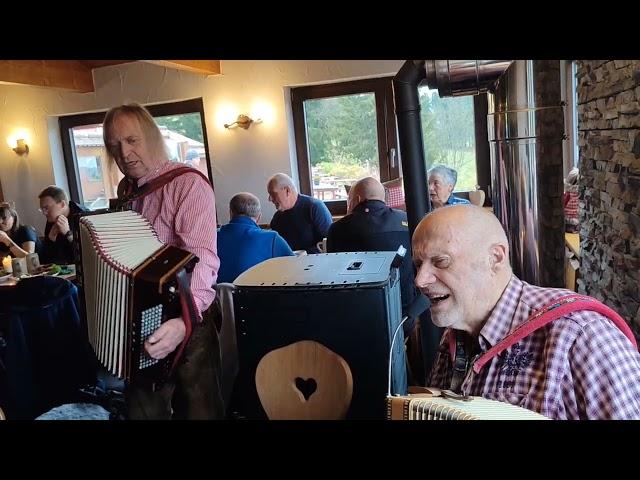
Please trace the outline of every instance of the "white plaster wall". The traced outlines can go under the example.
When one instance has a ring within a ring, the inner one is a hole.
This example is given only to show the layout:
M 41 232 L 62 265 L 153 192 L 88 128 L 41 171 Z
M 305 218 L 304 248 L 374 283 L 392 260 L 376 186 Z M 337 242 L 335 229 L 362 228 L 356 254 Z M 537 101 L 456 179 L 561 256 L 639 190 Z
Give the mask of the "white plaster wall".
M 295 153 L 287 87 L 395 74 L 403 64 L 403 60 L 354 60 L 326 61 L 276 60 L 240 61 L 222 60 L 222 75 L 209 77 L 141 62 L 102 68 L 94 71 L 95 92 L 85 94 L 35 87 L 0 85 L 0 176 L 5 199 L 15 201 L 23 223 L 32 224 L 42 232 L 45 220 L 38 212 L 37 194 L 47 185 L 56 184 L 68 189 L 60 145 L 57 116 L 103 110 L 125 102 L 136 101 L 143 104 L 168 102 L 198 97 L 203 98 L 207 131 L 215 185 L 217 210 L 222 224 L 228 222 L 228 200 L 237 191 L 250 191 L 259 196 L 263 206 L 263 221 L 268 223 L 275 210 L 267 200 L 265 182 L 271 174 L 280 171 L 290 174 L 295 166 Z M 262 102 L 271 108 L 270 120 L 247 129 L 224 129 L 223 123 L 235 120 L 221 115 L 225 109 L 235 109 L 237 113 L 249 113 L 255 102 Z M 20 158 L 7 146 L 6 139 L 17 128 L 26 129 L 30 136 L 30 154 Z

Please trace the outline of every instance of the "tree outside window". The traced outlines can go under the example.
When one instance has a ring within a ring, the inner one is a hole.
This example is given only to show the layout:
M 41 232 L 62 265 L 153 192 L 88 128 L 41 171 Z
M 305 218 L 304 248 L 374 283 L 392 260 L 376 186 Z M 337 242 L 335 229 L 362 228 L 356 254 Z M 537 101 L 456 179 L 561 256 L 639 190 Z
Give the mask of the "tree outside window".
M 458 174 L 458 180 L 454 191 L 469 191 L 474 190 L 478 182 L 477 177 L 475 132 L 473 96 L 440 98 L 436 90 L 430 90 L 425 87 L 420 87 L 419 92 L 425 161 L 427 169 L 437 164 L 443 164 L 456 170 Z

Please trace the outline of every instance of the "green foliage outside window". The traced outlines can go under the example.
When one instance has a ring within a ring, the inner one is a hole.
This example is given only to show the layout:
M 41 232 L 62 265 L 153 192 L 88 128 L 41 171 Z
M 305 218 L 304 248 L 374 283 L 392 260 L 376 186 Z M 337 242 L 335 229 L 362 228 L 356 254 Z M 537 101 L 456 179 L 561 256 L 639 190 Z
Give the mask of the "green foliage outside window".
M 304 101 L 305 117 L 310 161 L 315 184 L 323 177 L 328 176 L 343 179 L 356 179 L 369 175 L 379 176 L 377 126 L 374 93 L 365 93 Z M 440 98 L 436 92 L 421 87 L 419 93 L 420 97 L 424 152 L 427 169 L 436 164 L 444 164 L 458 171 L 458 181 L 455 191 L 474 190 L 477 180 L 475 154 L 475 137 L 473 103 L 473 97 Z

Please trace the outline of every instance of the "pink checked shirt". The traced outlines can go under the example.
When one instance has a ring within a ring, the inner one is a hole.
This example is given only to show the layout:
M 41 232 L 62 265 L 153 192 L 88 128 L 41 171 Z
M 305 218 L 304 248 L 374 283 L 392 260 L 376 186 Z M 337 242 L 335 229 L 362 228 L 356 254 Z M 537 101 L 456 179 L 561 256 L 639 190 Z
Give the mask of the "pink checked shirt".
M 579 311 L 560 318 L 541 328 L 492 359 L 477 375 L 469 368 L 461 388 L 463 393 L 510 403 L 535 411 L 554 419 L 640 419 L 640 355 L 623 333 L 608 319 L 595 312 Z M 513 276 L 473 345 L 482 353 L 505 337 L 543 305 L 571 291 L 533 286 Z M 450 388 L 452 365 L 446 331 L 434 364 L 429 386 Z
M 150 221 L 162 242 L 184 249 L 196 255 L 200 259 L 193 271 L 191 279 L 191 289 L 198 312 L 203 312 L 210 306 L 215 297 L 215 291 L 212 287 L 216 280 L 220 262 L 217 254 L 215 200 L 212 188 L 203 178 L 194 173 L 186 173 L 175 178 L 167 184 L 139 200 L 133 201 L 133 210 L 141 214 Z M 178 163 L 168 163 L 138 180 L 139 187 L 169 170 L 183 166 Z

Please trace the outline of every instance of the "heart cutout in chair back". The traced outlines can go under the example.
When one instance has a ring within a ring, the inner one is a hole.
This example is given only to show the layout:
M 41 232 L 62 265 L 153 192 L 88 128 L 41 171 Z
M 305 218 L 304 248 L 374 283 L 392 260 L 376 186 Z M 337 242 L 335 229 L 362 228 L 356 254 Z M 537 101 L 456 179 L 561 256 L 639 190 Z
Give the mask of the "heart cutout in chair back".
M 317 389 L 317 385 L 316 381 L 312 378 L 304 379 L 300 377 L 296 377 L 295 382 L 296 388 L 301 392 L 307 402 L 310 397 Z

